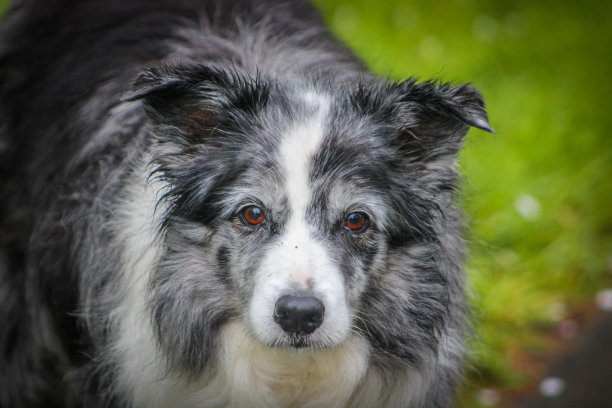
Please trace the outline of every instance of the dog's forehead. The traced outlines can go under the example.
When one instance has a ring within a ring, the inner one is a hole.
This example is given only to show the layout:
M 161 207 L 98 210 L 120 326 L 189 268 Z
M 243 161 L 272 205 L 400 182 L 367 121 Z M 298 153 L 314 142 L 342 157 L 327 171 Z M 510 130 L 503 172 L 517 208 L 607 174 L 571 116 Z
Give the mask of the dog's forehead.
M 282 95 L 285 101 L 291 101 L 290 109 L 279 109 L 272 100 L 267 112 L 261 112 L 260 126 L 257 132 L 239 141 L 245 162 L 241 175 L 231 188 L 231 194 L 223 195 L 225 208 L 231 209 L 253 199 L 262 203 L 278 217 L 284 214 L 307 218 L 310 211 L 324 208 L 328 216 L 336 216 L 350 207 L 370 203 L 369 207 L 385 208 L 382 203 L 388 200 L 381 187 L 391 182 L 388 176 L 391 172 L 389 165 L 397 159 L 395 150 L 385 142 L 385 138 L 380 136 L 381 126 L 355 111 L 347 108 L 338 95 L 320 90 L 305 87 L 300 89 L 293 88 L 291 94 Z
M 383 146 L 376 137 L 374 128 L 368 129 L 367 119 L 357 117 L 344 109 L 339 108 L 337 102 L 329 94 L 308 90 L 301 95 L 302 108 L 282 133 L 277 153 L 278 170 L 283 192 L 289 206 L 293 212 L 305 214 L 307 206 L 318 200 L 323 204 L 321 197 L 325 196 L 336 203 L 349 203 L 353 201 L 366 201 L 371 180 L 383 181 L 384 160 L 380 160 L 381 153 L 391 149 L 387 146 Z M 360 194 L 355 193 L 354 187 L 359 187 Z M 376 165 L 372 165 L 374 160 L 378 161 Z
M 302 95 L 303 111 L 287 129 L 283 135 L 278 153 L 279 165 L 283 178 L 284 189 L 290 206 L 294 212 L 303 213 L 312 195 L 311 186 L 311 171 L 313 159 L 322 146 L 326 135 L 326 126 L 330 109 L 330 98 L 324 94 L 313 91 L 305 91 Z

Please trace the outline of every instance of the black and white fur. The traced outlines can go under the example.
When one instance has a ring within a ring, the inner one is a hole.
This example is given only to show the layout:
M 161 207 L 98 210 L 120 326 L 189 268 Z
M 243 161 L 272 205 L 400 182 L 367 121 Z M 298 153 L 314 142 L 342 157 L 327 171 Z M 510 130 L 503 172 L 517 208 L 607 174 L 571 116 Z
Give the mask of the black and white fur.
M 453 193 L 456 182 L 455 158 L 469 125 L 490 131 L 481 95 L 471 87 L 412 81 L 394 83 L 378 78 L 329 33 L 312 7 L 299 1 L 127 0 L 15 0 L 0 33 L 0 384 L 0 407 L 451 407 L 460 370 L 465 309 L 462 264 L 464 249 Z M 277 321 L 275 306 L 283 295 L 306 296 L 324 305 L 323 320 L 313 333 L 286 331 Z M 256 206 L 266 215 L 261 225 L 250 225 L 244 218 L 244 208 Z M 345 225 L 351 213 L 365 218 L 364 227 L 354 231 Z

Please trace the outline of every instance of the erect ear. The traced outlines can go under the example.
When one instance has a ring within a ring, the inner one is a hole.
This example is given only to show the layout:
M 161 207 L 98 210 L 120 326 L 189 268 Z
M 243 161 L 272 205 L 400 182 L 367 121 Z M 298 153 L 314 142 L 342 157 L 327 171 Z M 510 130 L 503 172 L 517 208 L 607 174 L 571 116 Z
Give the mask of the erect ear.
M 490 132 L 495 132 L 489 123 L 482 96 L 476 89 L 469 85 L 461 85 L 454 87 L 448 84 L 440 84 L 433 82 L 427 82 L 417 83 L 413 80 L 409 80 L 396 85 L 400 93 L 399 99 L 400 111 L 404 124 L 405 136 L 409 139 L 404 141 L 408 150 L 421 155 L 425 158 L 432 158 L 450 154 L 456 154 L 461 147 L 463 138 L 471 126 Z
M 264 106 L 269 95 L 269 85 L 259 78 L 254 78 L 244 74 L 214 67 L 194 64 L 179 66 L 164 65 L 148 68 L 141 72 L 134 83 L 132 91 L 122 99 L 130 102 L 142 98 L 147 116 L 154 126 L 169 126 L 179 130 L 186 137 L 202 136 L 206 131 L 216 127 L 223 121 L 224 114 L 232 110 L 254 113 Z

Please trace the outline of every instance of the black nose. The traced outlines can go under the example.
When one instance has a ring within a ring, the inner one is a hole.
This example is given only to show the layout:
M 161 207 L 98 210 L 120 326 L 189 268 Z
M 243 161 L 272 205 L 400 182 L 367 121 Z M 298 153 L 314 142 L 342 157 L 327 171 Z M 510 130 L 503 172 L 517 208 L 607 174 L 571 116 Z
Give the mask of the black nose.
M 279 324 L 285 332 L 295 334 L 311 334 L 322 324 L 325 310 L 323 303 L 317 298 L 313 296 L 304 296 L 284 295 L 278 299 L 275 306 L 274 321 Z

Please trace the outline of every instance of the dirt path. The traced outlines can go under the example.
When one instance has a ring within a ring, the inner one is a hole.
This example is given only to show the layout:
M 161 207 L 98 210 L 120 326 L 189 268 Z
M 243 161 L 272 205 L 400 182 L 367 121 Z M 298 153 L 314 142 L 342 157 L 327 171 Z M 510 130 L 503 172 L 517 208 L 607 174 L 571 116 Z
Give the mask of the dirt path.
M 541 384 L 551 396 L 547 397 L 542 395 L 530 396 L 516 402 L 516 408 L 612 408 L 612 313 L 608 312 L 603 314 L 593 328 L 582 339 L 577 348 L 569 352 L 552 365 L 547 375 L 548 383 Z

